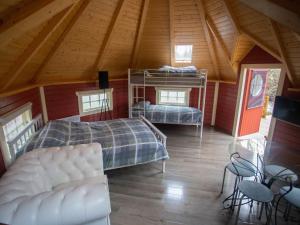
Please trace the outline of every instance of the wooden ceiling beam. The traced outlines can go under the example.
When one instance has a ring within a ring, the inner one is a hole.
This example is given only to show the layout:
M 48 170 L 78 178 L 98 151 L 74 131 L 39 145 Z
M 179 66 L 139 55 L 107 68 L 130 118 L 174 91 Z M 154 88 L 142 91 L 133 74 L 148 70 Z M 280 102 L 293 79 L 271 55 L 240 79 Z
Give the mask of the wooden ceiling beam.
M 222 50 L 224 54 L 230 62 L 230 53 L 221 37 L 221 36 L 218 31 L 214 24 L 213 23 L 210 17 L 208 16 L 206 16 L 206 23 L 208 27 L 211 31 L 216 40 L 218 41 L 221 46 Z
M 44 27 L 41 31 L 28 46 L 19 57 L 13 65 L 9 70 L 5 76 L 5 77 L 9 77 L 8 81 L 5 82 L 0 90 L 4 91 L 13 83 L 20 74 L 25 67 L 35 55 L 43 45 L 48 39 L 56 28 L 58 27 L 65 16 L 68 9 L 65 9 L 65 10 L 59 13 L 52 18 Z
M 22 32 L 30 30 L 47 21 L 60 12 L 70 6 L 79 0 L 63 0 L 65 1 L 57 0 L 41 0 L 37 1 L 33 0 L 26 4 L 20 2 L 20 5 L 16 7 L 14 11 L 10 10 L 3 13 L 0 19 L 0 47 L 5 45 L 15 37 Z
M 280 61 L 282 60 L 280 56 L 272 49 L 265 44 L 258 38 L 244 29 L 241 29 L 242 34 L 246 36 L 247 38 L 253 42 L 258 46 L 267 52 L 275 58 Z
M 202 26 L 202 27 L 204 31 L 205 39 L 207 43 L 210 56 L 211 60 L 212 60 L 213 68 L 218 79 L 221 79 L 220 74 L 218 67 L 218 63 L 216 54 L 215 47 L 213 44 L 213 40 L 209 30 L 206 24 L 206 15 L 203 2 L 201 1 L 203 0 L 195 0 L 196 5 L 199 13 Z
M 232 10 L 232 6 L 231 8 L 230 4 L 228 0 L 222 0 L 222 2 L 224 6 L 224 8 L 227 14 L 230 21 L 234 28 L 236 33 L 238 34 L 242 33 L 240 31 L 240 26 L 237 19 L 236 19 L 235 15 Z
M 144 0 L 141 9 L 140 17 L 139 22 L 137 29 L 137 36 L 136 34 L 134 45 L 129 67 L 131 68 L 135 66 L 137 62 L 137 57 L 140 47 L 141 38 L 144 30 L 144 26 L 146 21 L 146 18 L 149 6 L 149 0 Z
M 55 42 L 43 61 L 35 73 L 32 79 L 32 82 L 35 83 L 39 82 L 42 70 L 50 60 L 53 56 L 57 49 L 58 49 L 65 39 L 67 35 L 72 28 L 87 6 L 90 2 L 90 0 L 80 0 L 80 1 L 72 6 L 64 18 L 66 19 L 68 18 L 70 14 L 72 14 L 75 9 L 76 11 L 64 29 L 64 30 Z
M 270 27 L 271 25 L 273 35 L 275 38 L 276 43 L 278 50 L 280 53 L 282 60 L 281 60 L 284 65 L 287 72 L 287 75 L 292 85 L 296 84 L 295 83 L 292 74 L 291 68 L 292 68 L 288 59 L 287 55 L 285 51 L 285 47 L 281 39 L 279 30 L 277 25 L 276 22 L 271 19 L 269 19 Z
M 206 19 L 206 24 L 209 30 L 210 30 L 214 37 L 220 45 L 221 47 L 221 49 L 225 57 L 226 61 L 229 65 L 232 70 L 232 72 L 236 75 L 237 75 L 236 71 L 232 64 L 231 59 L 230 53 L 225 44 L 222 38 L 217 29 L 213 23 L 210 17 L 207 14 Z
M 170 44 L 170 65 L 173 66 L 174 66 L 175 60 L 175 43 L 174 26 L 174 4 L 173 0 L 169 0 L 169 28 L 170 34 L 169 32 Z
M 126 3 L 126 1 L 124 0 L 119 0 L 118 4 L 115 10 L 105 36 L 97 56 L 94 64 L 93 69 L 94 71 L 101 70 L 103 67 L 103 59 L 107 51 L 108 47 L 109 46 L 114 33 L 115 33 L 116 28 L 119 20 L 120 20 L 122 13 L 124 10 Z M 95 74 L 91 74 L 91 77 L 94 78 Z
M 300 15 L 283 7 L 271 1 L 267 0 L 254 0 L 248 1 L 250 0 L 238 0 L 241 2 L 251 8 L 261 13 L 275 21 L 285 26 L 298 33 L 300 33 Z

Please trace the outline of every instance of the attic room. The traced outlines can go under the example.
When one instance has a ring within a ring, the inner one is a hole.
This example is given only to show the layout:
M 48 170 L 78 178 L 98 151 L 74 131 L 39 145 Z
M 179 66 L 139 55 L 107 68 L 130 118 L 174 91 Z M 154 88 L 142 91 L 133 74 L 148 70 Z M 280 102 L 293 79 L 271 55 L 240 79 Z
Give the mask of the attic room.
M 190 225 L 208 224 L 215 225 L 259 224 L 292 225 L 300 224 L 300 184 L 298 178 L 300 174 L 300 9 L 297 0 L 40 0 L 0 0 L 0 224 L 7 225 Z

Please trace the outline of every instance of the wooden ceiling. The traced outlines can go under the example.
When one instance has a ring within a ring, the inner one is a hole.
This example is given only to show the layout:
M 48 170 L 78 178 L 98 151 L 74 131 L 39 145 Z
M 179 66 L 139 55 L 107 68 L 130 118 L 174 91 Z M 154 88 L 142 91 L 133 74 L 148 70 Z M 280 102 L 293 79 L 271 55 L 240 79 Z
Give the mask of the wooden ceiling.
M 295 87 L 300 87 L 300 22 L 299 11 L 293 7 L 294 1 L 265 0 L 112 0 L 1 0 L 0 5 L 0 93 L 5 93 L 33 86 L 57 83 L 89 81 L 96 80 L 97 70 L 109 70 L 111 78 L 126 78 L 128 68 L 157 68 L 163 65 L 183 66 L 174 62 L 174 44 L 193 44 L 193 59 L 192 64 L 200 68 L 208 68 L 210 80 L 236 81 L 239 63 L 255 44 L 261 47 L 283 63 L 286 68 L 290 80 Z

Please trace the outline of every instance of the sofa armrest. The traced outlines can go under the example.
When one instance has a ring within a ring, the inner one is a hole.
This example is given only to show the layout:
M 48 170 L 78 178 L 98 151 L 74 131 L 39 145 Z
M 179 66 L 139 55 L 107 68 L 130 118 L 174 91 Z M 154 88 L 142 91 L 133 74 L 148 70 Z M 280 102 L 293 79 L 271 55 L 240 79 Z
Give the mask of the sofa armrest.
M 5 205 L 0 206 L 0 218 L 11 216 L 5 221 L 0 221 L 6 223 L 13 225 L 21 225 L 25 224 L 38 225 L 53 225 L 57 224 L 72 225 L 83 224 L 106 217 L 110 214 L 111 210 L 110 204 L 109 193 L 107 183 L 100 179 L 99 183 L 93 182 L 89 182 L 87 183 L 84 181 L 80 184 L 68 187 L 61 188 L 57 190 L 42 193 L 32 197 L 11 202 Z
M 48 148 L 37 150 L 40 163 L 49 177 L 50 182 L 54 187 L 60 184 L 65 183 L 76 180 L 79 180 L 104 174 L 103 169 L 102 149 L 100 144 L 96 143 L 90 144 L 83 144 L 71 146 L 58 147 Z

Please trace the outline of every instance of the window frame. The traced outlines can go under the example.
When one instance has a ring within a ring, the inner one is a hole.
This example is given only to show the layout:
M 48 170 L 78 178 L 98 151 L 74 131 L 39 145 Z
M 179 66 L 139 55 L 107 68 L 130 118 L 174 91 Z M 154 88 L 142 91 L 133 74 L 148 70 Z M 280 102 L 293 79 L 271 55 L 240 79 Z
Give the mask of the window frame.
M 86 111 L 83 110 L 83 104 L 82 97 L 85 96 L 89 96 L 98 94 L 102 94 L 104 93 L 104 89 L 100 89 L 98 90 L 80 91 L 76 92 L 76 94 L 78 98 L 78 107 L 80 116 L 83 116 L 95 114 L 101 112 L 101 107 L 95 108 L 94 110 Z M 105 111 L 112 111 L 113 109 L 113 88 L 107 88 L 109 89 L 105 89 L 105 93 L 106 93 L 109 100 L 109 109 Z
M 175 44 L 174 49 L 174 57 L 175 63 L 188 63 L 186 64 L 192 63 L 193 57 L 193 44 Z M 191 46 L 191 56 L 190 60 L 177 60 L 176 57 L 176 52 L 177 52 L 176 50 L 177 46 Z
M 182 106 L 189 106 L 190 100 L 190 96 L 191 88 L 184 88 L 166 87 L 157 87 L 155 88 L 156 92 L 156 104 L 161 105 L 165 105 Z M 160 92 L 163 91 L 181 91 L 185 92 L 185 103 L 181 104 L 182 103 L 161 103 L 160 100 Z
M 28 124 L 32 121 L 32 103 L 30 102 L 27 103 L 11 111 L 0 117 L 0 139 L 1 149 L 4 160 L 6 167 L 11 164 L 12 158 L 11 153 L 9 149 L 9 147 L 7 143 L 10 140 L 6 140 L 6 138 L 4 128 L 9 122 L 15 119 L 27 111 L 29 111 L 29 120 L 30 120 Z M 19 131 L 20 134 L 23 130 L 20 133 Z

